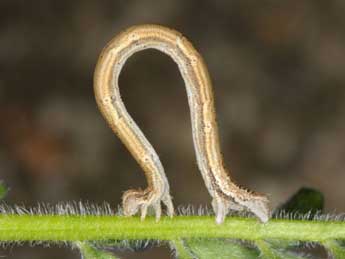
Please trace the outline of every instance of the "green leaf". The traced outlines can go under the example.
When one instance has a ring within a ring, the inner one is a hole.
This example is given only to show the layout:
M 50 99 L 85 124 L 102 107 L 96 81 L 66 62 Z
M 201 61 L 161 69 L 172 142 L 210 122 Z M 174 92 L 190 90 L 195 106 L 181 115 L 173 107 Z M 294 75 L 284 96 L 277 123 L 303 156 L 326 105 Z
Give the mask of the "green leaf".
M 304 258 L 285 249 L 281 249 L 272 245 L 272 244 L 263 240 L 256 240 L 255 243 L 259 249 L 261 253 L 260 256 L 260 258 L 265 259 L 300 259 Z
M 297 213 L 303 215 L 308 214 L 308 219 L 312 219 L 316 213 L 322 212 L 324 207 L 324 197 L 322 193 L 314 189 L 303 187 L 297 192 L 285 203 L 281 206 L 275 210 L 274 214 L 278 214 L 282 210 L 289 213 Z
M 8 189 L 2 181 L 0 181 L 0 200 L 4 198 L 7 194 L 8 193 Z
M 240 243 L 236 243 L 230 240 L 222 239 L 192 239 L 184 241 L 189 248 L 192 253 L 196 258 L 201 259 L 208 259 L 212 258 L 223 259 L 251 259 L 258 258 L 259 254 L 257 250 L 246 247 L 245 245 Z
M 182 259 L 192 259 L 194 258 L 191 252 L 188 247 L 186 247 L 185 241 L 181 239 L 177 240 L 175 240 L 171 242 L 171 245 L 175 251 L 177 258 Z
M 267 259 L 279 259 L 281 258 L 279 254 L 275 251 L 273 250 L 271 245 L 262 240 L 258 240 L 255 242 L 261 253 L 260 256 L 260 258 Z
M 338 241 L 334 240 L 328 240 L 324 242 L 322 242 L 322 244 L 328 251 L 328 252 L 332 254 L 333 258 L 337 259 L 340 258 L 345 258 L 345 247 L 341 245 Z
M 280 210 L 285 212 L 285 213 L 293 215 L 297 212 L 297 215 L 303 215 L 303 219 L 312 220 L 316 214 L 322 212 L 324 207 L 324 197 L 322 193 L 317 190 L 310 188 L 303 187 L 296 192 L 292 197 L 281 206 L 276 209 L 273 214 L 275 216 L 279 215 Z M 262 258 L 302 258 L 298 254 L 294 254 L 288 249 L 294 248 L 298 248 L 299 244 L 290 240 L 274 240 L 270 239 L 265 241 L 261 240 L 256 242 L 256 244 L 259 248 L 262 254 L 261 255 Z
M 79 249 L 81 253 L 83 259 L 117 259 L 119 258 L 110 253 L 96 248 L 86 242 L 75 242 L 75 244 Z

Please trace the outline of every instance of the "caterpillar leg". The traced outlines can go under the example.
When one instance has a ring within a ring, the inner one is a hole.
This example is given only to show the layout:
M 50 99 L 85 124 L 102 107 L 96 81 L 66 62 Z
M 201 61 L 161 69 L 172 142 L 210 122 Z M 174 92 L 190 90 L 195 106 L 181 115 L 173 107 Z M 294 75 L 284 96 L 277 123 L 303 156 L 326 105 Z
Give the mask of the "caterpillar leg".
M 223 223 L 226 216 L 230 210 L 237 210 L 235 211 L 247 210 L 253 213 L 259 218 L 261 222 L 267 222 L 270 217 L 270 210 L 268 204 L 269 202 L 266 196 L 260 194 L 246 193 L 246 197 L 239 196 L 234 198 L 222 195 L 216 194 L 212 201 L 212 206 L 216 216 L 216 223 L 219 224 Z
M 162 199 L 163 204 L 165 205 L 167 210 L 167 214 L 169 217 L 173 217 L 174 213 L 174 208 L 172 200 L 172 198 L 169 193 L 168 193 L 164 195 Z
M 172 217 L 174 213 L 174 209 L 172 201 L 171 196 L 168 194 L 163 195 L 159 193 L 155 193 L 151 190 L 134 190 L 133 189 L 126 191 L 123 195 L 122 199 L 123 211 L 125 216 L 131 216 L 135 214 L 140 211 L 141 220 L 144 220 L 147 214 L 148 207 L 152 207 L 155 213 L 156 221 L 159 221 L 162 213 L 161 206 L 161 201 L 165 204 L 167 208 L 167 215 Z

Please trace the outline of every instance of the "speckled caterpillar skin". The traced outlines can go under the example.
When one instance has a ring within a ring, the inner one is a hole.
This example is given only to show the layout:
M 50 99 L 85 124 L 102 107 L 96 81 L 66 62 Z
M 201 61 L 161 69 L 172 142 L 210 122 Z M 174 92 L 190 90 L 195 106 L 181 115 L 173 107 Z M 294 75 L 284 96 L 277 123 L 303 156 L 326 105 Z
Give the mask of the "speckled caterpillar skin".
M 132 215 L 141 209 L 141 218 L 145 218 L 148 206 L 153 206 L 156 212 L 156 218 L 159 219 L 161 215 L 161 200 L 167 207 L 167 214 L 172 216 L 174 212 L 173 205 L 169 191 L 168 181 L 158 155 L 137 125 L 128 113 L 121 98 L 118 82 L 119 75 L 127 59 L 136 52 L 150 48 L 156 49 L 170 56 L 176 63 L 185 83 L 192 122 L 193 139 L 198 165 L 207 188 L 213 199 L 212 204 L 215 211 L 217 223 L 222 223 L 226 215 L 230 209 L 240 210 L 246 209 L 254 213 L 262 222 L 266 222 L 270 215 L 268 200 L 265 195 L 251 192 L 239 187 L 233 182 L 224 166 L 220 148 L 212 85 L 207 68 L 201 56 L 187 39 L 177 31 L 158 25 L 140 25 L 129 28 L 111 40 L 103 50 L 99 58 L 94 77 L 94 87 L 97 103 L 102 114 L 114 132 L 125 145 L 144 171 L 148 182 L 148 187 L 144 190 L 128 190 L 123 196 L 124 215 Z

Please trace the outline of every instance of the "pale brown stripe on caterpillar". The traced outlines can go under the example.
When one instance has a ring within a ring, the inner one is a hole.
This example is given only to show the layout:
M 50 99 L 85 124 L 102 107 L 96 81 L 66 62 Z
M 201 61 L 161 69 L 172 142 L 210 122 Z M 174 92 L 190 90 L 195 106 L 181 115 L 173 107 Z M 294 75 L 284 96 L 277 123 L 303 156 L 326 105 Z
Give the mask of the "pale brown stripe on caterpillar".
M 212 205 L 216 215 L 216 223 L 222 223 L 229 210 L 239 210 L 246 209 L 252 212 L 263 222 L 269 221 L 270 213 L 267 196 L 248 191 L 238 186 L 233 182 L 224 166 L 220 147 L 212 86 L 207 68 L 201 56 L 187 39 L 177 31 L 158 25 L 140 25 L 129 28 L 112 39 L 103 50 L 99 58 L 94 75 L 94 87 L 97 103 L 102 114 L 112 129 L 125 145 L 144 171 L 148 182 L 148 187 L 144 190 L 127 190 L 123 196 L 123 207 L 125 215 L 134 215 L 140 208 L 142 220 L 146 215 L 148 206 L 153 206 L 156 213 L 156 219 L 159 220 L 161 213 L 161 200 L 167 207 L 167 214 L 172 217 L 174 210 L 169 189 L 169 184 L 159 157 L 147 139 L 128 113 L 121 98 L 118 82 L 119 75 L 127 59 L 136 52 L 150 48 L 156 49 L 170 56 L 177 64 L 186 86 L 191 116 L 194 146 L 198 165 L 207 188 L 213 199 Z

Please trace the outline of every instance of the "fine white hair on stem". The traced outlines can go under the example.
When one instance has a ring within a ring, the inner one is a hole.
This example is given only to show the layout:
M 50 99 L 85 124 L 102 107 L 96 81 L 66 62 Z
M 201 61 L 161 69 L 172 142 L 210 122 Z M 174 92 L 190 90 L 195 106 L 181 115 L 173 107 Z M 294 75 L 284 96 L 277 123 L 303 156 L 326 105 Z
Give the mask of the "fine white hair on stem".
M 0 202 L 0 214 L 15 215 L 64 215 L 85 216 L 89 215 L 98 216 L 118 216 L 123 215 L 121 206 L 115 206 L 115 208 L 106 202 L 98 204 L 87 201 L 67 201 L 54 204 L 40 202 L 35 206 L 16 205 L 18 204 L 11 205 L 4 202 Z M 302 220 L 329 221 L 345 221 L 345 213 L 338 214 L 335 212 L 323 214 L 321 211 L 303 213 L 297 212 L 288 212 L 280 209 L 279 211 L 275 212 L 272 218 L 275 219 Z M 213 216 L 214 214 L 213 209 L 205 205 L 201 205 L 197 206 L 189 204 L 190 205 L 178 206 L 176 211 L 177 216 Z M 229 216 L 250 217 L 254 217 L 247 211 L 234 211 Z
M 15 215 L 24 216 L 28 215 L 37 216 L 43 215 L 80 216 L 118 216 L 123 215 L 120 207 L 114 208 L 110 204 L 105 202 L 97 204 L 87 201 L 71 201 L 69 202 L 60 202 L 54 205 L 47 203 L 37 203 L 35 207 L 30 207 L 22 205 L 10 205 L 4 202 L 0 203 L 0 214 L 7 215 Z M 167 244 L 167 241 L 161 240 L 144 240 L 114 240 L 92 241 L 87 243 L 96 248 L 104 249 L 114 251 L 128 250 L 135 251 L 142 251 L 153 247 Z M 332 221 L 345 221 L 345 214 L 334 214 L 336 213 L 321 214 L 321 212 L 314 213 L 310 212 L 303 214 L 296 212 L 287 212 L 282 210 L 275 213 L 272 220 L 278 219 L 297 220 Z M 46 247 L 53 246 L 60 246 L 77 248 L 79 244 L 62 240 L 60 241 L 8 241 L 0 242 L 0 246 L 7 248 L 27 244 L 31 246 L 42 246 Z M 187 205 L 185 206 L 179 206 L 177 210 L 177 215 L 184 216 L 214 216 L 213 210 L 206 205 L 192 206 L 194 205 Z M 323 245 L 313 242 L 302 242 L 291 240 L 288 245 L 296 247 L 296 252 L 300 255 L 300 248 L 313 249 Z M 233 214 L 233 216 L 248 217 L 254 217 L 249 212 L 241 211 Z M 246 241 L 255 247 L 255 242 Z M 175 247 L 172 240 L 169 246 Z M 182 245 L 184 244 L 184 239 L 181 239 Z M 188 241 L 186 245 L 188 249 Z M 241 239 L 240 243 L 243 244 Z
M 117 209 L 114 210 L 109 203 L 104 202 L 100 204 L 91 203 L 87 201 L 67 201 L 65 202 L 60 202 L 54 205 L 47 203 L 43 203 L 39 202 L 36 206 L 32 207 L 27 207 L 24 205 L 10 205 L 6 203 L 0 203 L 0 214 L 23 215 L 82 215 L 107 216 L 113 216 L 121 214 L 121 210 Z

